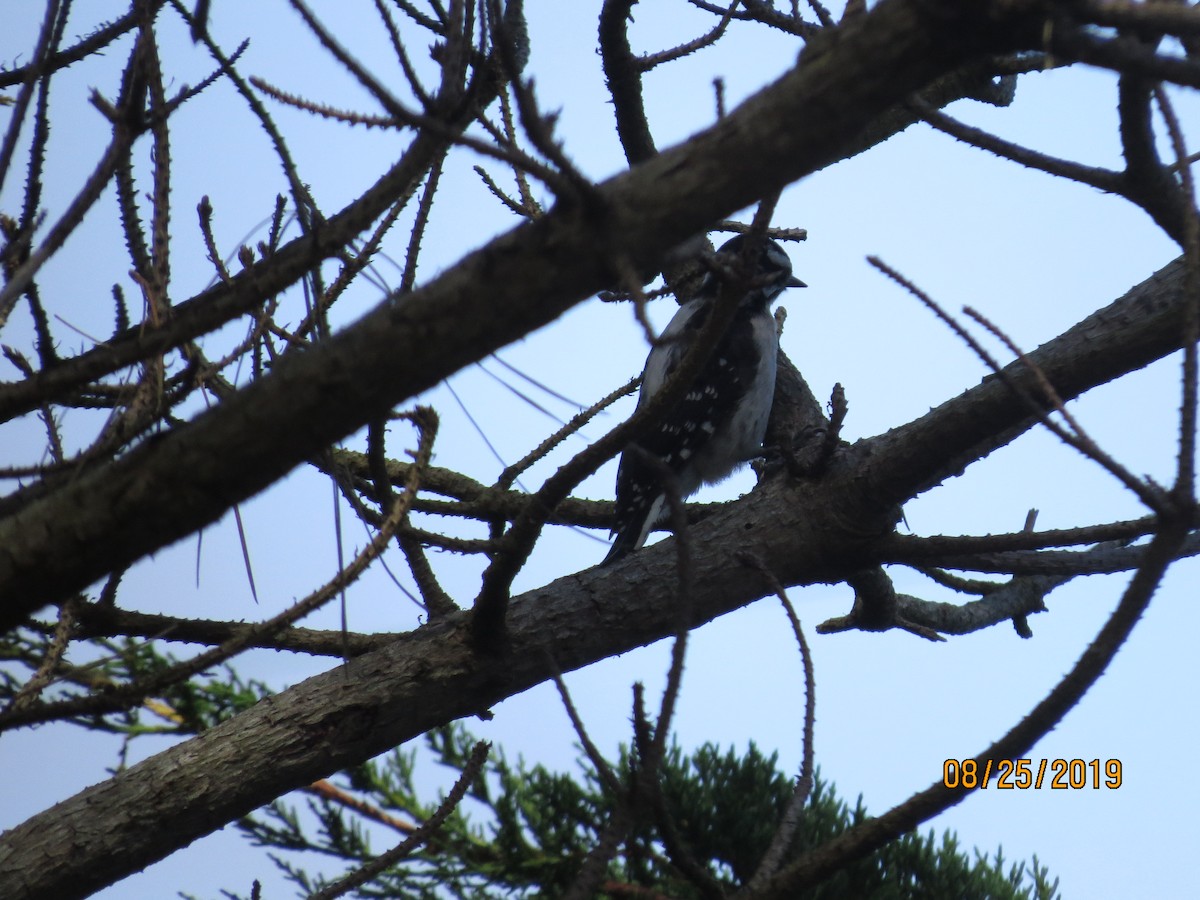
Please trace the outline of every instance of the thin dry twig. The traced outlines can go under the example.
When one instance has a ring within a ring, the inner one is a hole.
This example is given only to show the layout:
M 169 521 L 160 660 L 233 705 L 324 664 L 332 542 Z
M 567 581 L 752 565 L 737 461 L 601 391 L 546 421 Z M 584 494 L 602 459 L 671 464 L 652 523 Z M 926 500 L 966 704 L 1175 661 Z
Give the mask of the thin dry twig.
M 461 802 L 471 785 L 478 777 L 486 760 L 491 744 L 480 740 L 475 745 L 458 779 L 434 814 L 401 843 L 333 883 L 309 896 L 309 900 L 333 900 L 360 886 L 408 856 L 422 845 L 430 841 Z
M 495 488 L 507 490 L 521 474 L 547 455 L 571 435 L 577 433 L 597 415 L 618 400 L 634 392 L 639 383 L 639 378 L 635 377 L 574 416 L 559 429 L 542 441 L 524 457 L 506 468 L 497 479 Z
M 811 653 L 798 617 L 784 587 L 761 559 L 747 552 L 739 557 L 742 562 L 758 571 L 767 582 L 769 588 L 781 602 L 796 639 L 803 669 L 805 690 L 805 703 L 802 738 L 802 756 L 800 770 L 792 796 L 771 841 L 756 870 L 741 894 L 749 897 L 781 868 L 787 853 L 803 820 L 804 810 L 814 783 L 815 763 L 814 744 L 815 708 L 815 679 Z
M 614 798 L 619 798 L 623 792 L 619 779 L 590 736 L 574 703 L 557 665 L 550 659 L 552 667 L 551 675 L 573 728 L 597 776 Z
M 375 805 L 367 803 L 334 784 L 327 779 L 322 779 L 302 789 L 305 792 L 352 811 L 365 818 L 383 825 L 403 834 L 410 835 L 418 830 L 419 826 L 410 821 L 399 819 Z
M 1034 378 L 1051 408 L 1064 416 L 1071 430 L 1062 427 L 1050 417 L 1043 404 L 1038 402 L 1022 385 L 1016 382 L 982 346 L 976 339 L 924 291 L 877 257 L 871 256 L 867 261 L 916 297 L 954 332 L 1027 406 L 1032 414 L 1059 439 L 1102 466 L 1138 496 L 1148 507 L 1157 511 L 1161 505 L 1163 494 L 1161 489 L 1135 476 L 1103 450 L 1075 423 L 1044 372 L 1030 360 L 1010 338 L 975 311 L 967 308 L 965 312 L 994 334 L 1024 365 Z
M 66 653 L 76 622 L 76 614 L 83 601 L 80 596 L 69 600 L 59 608 L 58 619 L 52 639 L 40 664 L 35 672 L 13 697 L 4 712 L 19 712 L 30 707 L 36 701 L 43 690 L 52 683 Z
M 1183 212 L 1182 247 L 1188 264 L 1187 287 L 1192 299 L 1186 306 L 1183 325 L 1183 358 L 1181 378 L 1181 402 L 1179 426 L 1179 445 L 1176 479 L 1172 491 L 1173 500 L 1186 506 L 1195 502 L 1195 467 L 1198 391 L 1197 341 L 1200 337 L 1200 213 L 1197 209 L 1195 185 L 1190 166 L 1184 164 L 1188 157 L 1184 135 L 1170 99 L 1163 87 L 1159 84 L 1153 91 L 1166 124 L 1176 158 L 1176 169 L 1179 181 L 1178 193 L 1182 201 Z
M 684 57 L 715 44 L 724 34 L 733 18 L 733 13 L 743 0 L 732 0 L 727 10 L 714 27 L 704 35 L 669 49 L 645 55 L 637 59 L 637 65 L 641 72 L 647 72 L 658 66 Z
M 964 313 L 981 325 L 1002 342 L 1034 376 L 1040 390 L 1055 412 L 1059 413 L 1067 423 L 1068 428 L 1064 428 L 1052 420 L 1039 404 L 1033 407 L 1044 425 L 1063 441 L 1102 466 L 1132 491 L 1151 509 L 1156 509 L 1161 501 L 1161 489 L 1147 481 L 1134 475 L 1097 444 L 1070 413 L 1044 371 L 1023 352 L 1010 337 L 976 310 L 966 306 Z M 995 368 L 996 374 L 1001 374 L 1001 369 Z

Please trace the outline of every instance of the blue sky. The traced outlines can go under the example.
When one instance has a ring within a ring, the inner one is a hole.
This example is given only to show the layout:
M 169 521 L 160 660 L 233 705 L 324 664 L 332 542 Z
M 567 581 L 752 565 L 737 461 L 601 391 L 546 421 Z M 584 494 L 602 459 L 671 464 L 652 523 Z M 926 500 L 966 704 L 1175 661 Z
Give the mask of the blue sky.
M 790 187 L 778 206 L 774 224 L 809 229 L 808 242 L 787 248 L 808 289 L 783 296 L 789 315 L 781 344 L 820 398 L 841 382 L 851 405 L 845 435 L 851 441 L 900 425 L 980 381 L 986 370 L 944 326 L 864 261 L 877 254 L 952 310 L 974 305 L 1029 350 L 1120 295 L 1179 254 L 1145 214 L 1118 198 L 1001 161 L 918 125 L 877 148 Z M 1050 865 L 1066 897 L 1182 896 L 1192 881 L 1179 863 L 1194 854 L 1200 789 L 1184 768 L 1198 735 L 1188 696 L 1200 673 L 1193 642 L 1200 620 L 1196 599 L 1197 564 L 1175 566 L 1134 634 L 1098 685 L 1030 755 L 1038 759 L 1121 759 L 1125 778 L 1121 789 L 979 791 L 930 825 L 957 830 L 961 844 Z M 1119 599 L 1128 576 L 1080 578 L 1053 593 L 1027 641 L 1005 626 L 935 645 L 903 633 L 815 635 L 815 624 L 849 610 L 852 594 L 844 584 L 792 591 L 813 651 L 817 688 L 816 758 L 842 795 L 879 814 L 940 777 L 944 759 L 972 756 L 1013 725 L 1077 659 Z M 330 486 L 303 470 L 243 506 L 261 603 L 250 600 L 232 518 L 205 533 L 196 585 L 197 541 L 185 540 L 129 573 L 120 596 L 130 608 L 233 620 L 269 615 L 331 576 L 337 561 Z M 705 741 L 775 750 L 791 772 L 799 765 L 803 701 L 800 662 L 778 603 L 767 600 L 698 629 L 692 641 L 675 730 L 685 749 Z M 1017 531 L 1032 507 L 1042 529 L 1139 516 L 1137 502 L 1107 475 L 1044 432 L 1033 432 L 905 507 L 907 525 L 916 535 Z M 211 196 L 217 239 L 230 250 L 258 230 L 283 182 L 265 139 L 223 83 L 180 112 L 174 131 L 174 300 L 190 296 L 211 280 L 192 210 L 203 194 Z M 623 168 L 594 42 L 597 5 L 528 0 L 533 75 L 544 108 L 561 110 L 558 129 L 567 153 L 586 174 L 601 179 Z M 950 113 L 1046 152 L 1100 165 L 1119 166 L 1113 75 L 1081 69 L 1025 75 L 1008 110 L 960 101 Z M 584 405 L 640 372 L 647 348 L 629 310 L 591 300 L 500 355 L 508 362 Z M 647 107 L 659 147 L 685 139 L 713 119 L 712 77 L 723 77 L 731 106 L 791 66 L 799 46 L 758 29 L 733 29 L 723 44 L 646 77 Z M 374 112 L 358 87 L 332 68 L 281 1 L 214 5 L 212 31 L 227 49 L 252 36 L 241 70 L 316 101 Z M 1169 480 L 1173 468 L 1179 361 L 1176 356 L 1082 398 L 1072 407 L 1092 436 L 1133 471 Z M 0 827 L 6 827 L 98 780 L 117 762 L 113 741 L 44 728 L 0 739 L 0 769 L 24 773 L 0 789 Z M 110 283 L 130 284 L 109 193 L 41 282 L 72 330 L 57 325 L 65 347 L 76 349 L 111 331 Z M 396 157 L 404 136 L 355 130 L 268 103 L 326 213 L 346 203 Z M 108 898 L 247 890 L 252 877 L 273 885 L 267 896 L 290 896 L 263 858 L 230 834 L 217 834 L 99 895 Z M 113 95 L 127 41 L 104 62 L 62 74 L 45 206 L 54 219 L 99 155 L 102 121 L 85 99 L 92 85 Z M 460 153 L 448 169 L 425 245 L 424 278 L 516 223 L 470 171 L 478 159 Z M 567 678 L 591 735 L 610 753 L 629 736 L 631 683 L 661 691 L 669 648 L 662 643 L 605 662 Z M 552 687 L 542 686 L 496 706 L 494 721 L 467 724 L 509 754 L 565 767 L 575 758 L 574 737 Z M 474 367 L 453 378 L 453 387 L 507 463 L 521 457 L 556 426 Z M 443 415 L 435 462 L 488 481 L 501 469 L 444 386 L 425 397 Z M 377 75 L 398 79 L 368 2 L 324 3 L 312 7 Z M 349 620 L 355 631 L 398 630 L 413 626 L 417 610 L 379 571 L 349 592 Z M 515 587 L 526 590 L 599 561 L 605 546 L 577 532 L 551 529 Z M 694 36 L 705 27 L 680 1 L 638 5 L 632 32 L 635 50 L 657 49 Z M 210 65 L 164 12 L 164 54 L 180 82 L 196 82 Z M 283 687 L 330 664 L 261 653 L 238 668 Z M 442 553 L 433 562 L 450 594 L 465 603 L 478 588 L 479 563 Z M 9 60 L 32 47 L 38 10 L 22 5 L 0 38 L 0 57 Z M 34 423 L 4 426 L 15 460 L 37 456 L 41 435 Z M 951 599 L 919 574 L 896 568 L 897 589 L 929 599 Z M 379 290 L 363 283 L 341 312 L 348 322 L 378 302 Z M 581 487 L 582 497 L 612 497 L 612 463 Z M 754 483 L 746 471 L 699 499 L 735 498 Z M 629 402 L 585 430 L 593 440 L 630 410 Z M 1176 92 L 1185 126 L 1195 124 L 1196 98 Z M 72 413 L 67 430 L 82 440 L 96 420 Z M 0 208 L 14 209 L 22 179 L 9 176 Z M 399 225 L 384 246 L 401 260 L 408 231 Z M 28 341 L 28 323 L 15 317 L 3 341 Z M 348 553 L 366 540 L 353 522 L 341 536 Z M 162 739 L 135 742 L 133 759 L 162 749 Z M 332 607 L 303 624 L 337 628 Z M 525 483 L 537 483 L 566 457 L 536 467 Z M 661 301 L 652 316 L 665 324 L 673 304 Z M 378 272 L 394 286 L 400 275 L 381 262 Z M 396 425 L 392 447 L 408 446 Z

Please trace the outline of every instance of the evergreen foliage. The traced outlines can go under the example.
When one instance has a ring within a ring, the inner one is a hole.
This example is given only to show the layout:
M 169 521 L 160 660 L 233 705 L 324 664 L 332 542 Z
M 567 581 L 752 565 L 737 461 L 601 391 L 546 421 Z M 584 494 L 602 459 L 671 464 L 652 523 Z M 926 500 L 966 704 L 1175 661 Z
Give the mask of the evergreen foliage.
M 618 804 L 582 755 L 578 772 L 563 773 L 509 759 L 493 746 L 487 766 L 470 784 L 465 802 L 452 813 L 442 828 L 413 854 L 349 896 L 422 900 L 559 897 L 568 890 Z M 311 794 L 302 806 L 280 799 L 238 825 L 305 896 L 330 882 L 315 870 L 320 860 L 335 860 L 353 869 L 404 838 L 435 813 L 442 798 L 422 798 L 431 779 L 417 767 L 427 756 L 402 748 L 339 774 L 331 794 Z M 776 754 L 766 755 L 751 741 L 744 753 L 707 743 L 687 755 L 677 744 L 668 748 L 661 770 L 662 789 L 673 825 L 690 853 L 724 889 L 734 892 L 752 877 L 793 794 L 793 780 L 778 768 Z M 956 836 L 947 830 L 939 841 L 932 829 L 924 835 L 913 832 L 839 872 L 797 900 L 965 898 L 972 900 L 1056 900 L 1058 883 L 1038 861 L 1007 863 L 1001 848 L 993 855 L 961 849 Z M 159 699 L 117 714 L 77 717 L 79 725 L 132 738 L 147 734 L 196 734 L 255 704 L 271 693 L 263 682 L 243 679 L 227 666 L 202 677 L 165 687 Z M 689 900 L 703 896 L 667 858 L 657 824 L 641 821 L 608 868 L 604 897 L 649 896 Z M 82 685 L 145 678 L 178 662 L 149 641 L 92 639 L 99 662 L 76 668 L 53 689 L 58 698 L 72 697 Z M 791 855 L 820 846 L 869 816 L 859 796 L 852 809 L 818 773 Z M 457 775 L 464 767 L 477 739 L 457 723 L 426 734 L 428 757 Z M 43 653 L 50 635 L 19 628 L 0 643 L 0 657 L 13 661 Z M 636 762 L 624 748 L 615 771 L 629 774 Z M 16 680 L 0 680 L 0 701 L 16 691 Z M 225 891 L 228 900 L 250 896 Z
M 553 772 L 543 766 L 510 762 L 493 748 L 493 759 L 469 789 L 470 803 L 457 809 L 434 840 L 353 896 L 375 898 L 555 898 L 567 892 L 617 803 L 581 757 L 582 775 Z M 744 753 L 706 743 L 690 754 L 672 745 L 663 764 L 663 790 L 676 828 L 693 855 L 731 893 L 750 880 L 794 791 L 792 780 L 778 768 L 776 754 L 765 755 L 751 742 Z M 975 900 L 1055 900 L 1059 883 L 1039 861 L 1009 863 L 999 848 L 994 855 L 961 849 L 955 835 L 947 830 L 939 841 L 932 829 L 926 834 L 910 833 L 802 895 L 797 900 L 964 898 Z M 252 841 L 271 849 L 273 861 L 306 893 L 325 884 L 304 866 L 315 854 L 360 865 L 385 848 L 375 847 L 359 816 L 324 796 L 307 801 L 308 817 L 289 802 L 277 802 L 240 824 Z M 696 898 L 703 896 L 666 857 L 657 825 L 643 822 L 609 867 L 602 896 Z M 340 785 L 387 815 L 420 822 L 432 815 L 439 803 L 418 797 L 417 752 L 401 750 L 342 774 Z M 793 850 L 796 854 L 830 840 L 868 816 L 860 797 L 852 809 L 818 773 Z M 462 767 L 476 739 L 457 723 L 426 736 L 434 760 L 456 771 Z M 631 760 L 624 750 L 618 771 L 629 772 Z

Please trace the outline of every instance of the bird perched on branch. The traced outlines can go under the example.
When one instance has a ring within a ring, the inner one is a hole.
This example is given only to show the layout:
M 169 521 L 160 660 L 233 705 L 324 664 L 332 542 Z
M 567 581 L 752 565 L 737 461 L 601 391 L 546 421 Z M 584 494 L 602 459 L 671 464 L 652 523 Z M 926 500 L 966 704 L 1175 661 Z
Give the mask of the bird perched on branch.
M 681 306 L 646 359 L 638 401 L 639 409 L 661 390 L 696 341 L 723 291 L 736 290 L 741 294 L 732 320 L 686 392 L 620 458 L 616 486 L 615 540 L 601 565 L 608 565 L 642 546 L 651 531 L 669 517 L 667 490 L 676 488 L 682 500 L 703 485 L 722 481 L 739 465 L 760 455 L 774 394 L 778 337 L 770 306 L 786 288 L 806 286 L 793 275 L 789 257 L 776 241 L 738 234 L 718 250 L 718 262 L 704 278 L 694 298 Z

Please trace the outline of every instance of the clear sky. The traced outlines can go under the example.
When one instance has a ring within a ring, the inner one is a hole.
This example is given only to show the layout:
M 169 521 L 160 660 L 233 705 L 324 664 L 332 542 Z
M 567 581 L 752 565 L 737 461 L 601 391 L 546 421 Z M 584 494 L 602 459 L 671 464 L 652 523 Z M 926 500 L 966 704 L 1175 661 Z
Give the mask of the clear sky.
M 864 261 L 878 254 L 951 310 L 974 305 L 1030 350 L 1112 300 L 1179 254 L 1145 214 L 1118 198 L 1002 162 L 919 125 L 879 147 L 790 187 L 777 207 L 775 225 L 808 228 L 808 241 L 787 248 L 808 290 L 788 292 L 783 347 L 821 399 L 839 382 L 849 397 L 848 440 L 867 437 L 904 423 L 980 381 L 986 370 L 944 326 Z M 1200 672 L 1193 644 L 1200 622 L 1195 561 L 1175 566 L 1134 634 L 1098 685 L 1030 755 L 1039 759 L 1121 760 L 1124 780 L 1120 789 L 982 791 L 929 824 L 958 831 L 960 843 L 1020 861 L 1036 854 L 1060 878 L 1064 897 L 1183 897 L 1192 884 L 1200 788 L 1189 775 L 1198 733 L 1191 694 Z M 853 594 L 844 584 L 791 591 L 812 646 L 817 684 L 816 759 L 842 796 L 879 814 L 941 777 L 944 759 L 973 756 L 1018 721 L 1077 659 L 1118 601 L 1129 576 L 1080 578 L 1053 593 L 1024 641 L 1007 625 L 935 645 L 904 633 L 815 635 L 817 623 L 848 611 Z M 164 551 L 128 575 L 120 596 L 128 607 L 210 618 L 265 618 L 331 576 L 336 565 L 332 500 L 327 482 L 303 470 L 243 507 L 261 603 L 250 600 L 232 518 L 206 533 L 198 564 L 194 538 Z M 769 598 L 695 632 L 675 728 L 685 750 L 707 741 L 777 750 L 787 771 L 799 767 L 803 701 L 799 659 L 779 604 Z M 259 231 L 283 182 L 265 139 L 227 86 L 220 82 L 173 118 L 174 300 L 183 300 L 211 281 L 192 208 L 210 195 L 218 240 L 230 250 Z M 1144 512 L 1117 483 L 1044 432 L 1034 432 L 906 506 L 907 528 L 919 535 L 1019 531 L 1029 508 L 1038 508 L 1040 529 L 1131 518 Z M 595 47 L 597 4 L 528 0 L 533 76 L 544 109 L 560 109 L 559 132 L 568 154 L 587 175 L 604 178 L 624 167 Z M 1023 76 L 1011 109 L 960 101 L 950 113 L 1039 150 L 1097 165 L 1120 166 L 1114 75 L 1081 69 Z M 590 301 L 500 355 L 506 362 L 587 405 L 639 372 L 647 349 L 629 309 Z M 792 65 L 799 46 L 760 28 L 733 30 L 720 45 L 646 77 L 647 110 L 660 148 L 684 139 L 713 119 L 712 77 L 723 77 L 730 107 Z M 252 37 L 240 69 L 319 102 L 376 113 L 357 86 L 333 68 L 280 0 L 213 5 L 212 31 L 227 50 Z M 1131 469 L 1168 481 L 1173 471 L 1179 359 L 1174 357 L 1081 399 L 1072 407 L 1092 436 Z M 105 776 L 118 757 L 112 740 L 44 727 L 0 738 L 0 771 L 22 773 L 0 787 L 0 827 L 8 827 Z M 45 271 L 41 289 L 76 331 L 56 324 L 64 346 L 74 350 L 111 331 L 110 284 L 130 282 L 109 195 L 58 263 Z M 268 102 L 323 210 L 339 209 L 394 159 L 405 137 L 324 122 Z M 104 898 L 161 897 L 180 889 L 204 898 L 263 879 L 271 897 L 290 896 L 262 855 L 222 832 L 101 894 Z M 103 122 L 85 99 L 93 86 L 112 97 L 128 41 L 101 66 L 77 67 L 56 79 L 57 118 L 45 205 L 53 220 L 99 156 Z M 424 278 L 516 223 L 470 171 L 478 159 L 460 153 L 447 172 L 425 245 Z M 662 690 L 668 647 L 661 644 L 604 662 L 567 679 L 593 738 L 610 753 L 629 738 L 631 683 Z M 494 721 L 467 724 L 513 757 L 566 767 L 575 757 L 574 737 L 552 687 L 542 686 L 497 706 Z M 556 426 L 478 367 L 455 375 L 452 388 L 506 463 L 521 457 Z M 442 414 L 436 462 L 489 481 L 501 468 L 445 385 L 423 398 Z M 384 79 L 400 79 L 369 1 L 312 5 L 354 53 Z M 414 626 L 417 610 L 380 571 L 349 592 L 349 620 L 355 631 L 394 631 Z M 605 545 L 576 531 L 550 530 L 516 586 L 519 591 L 597 563 Z M 706 27 L 681 0 L 636 6 L 632 33 L 636 51 L 656 50 L 695 36 Z M 164 11 L 164 59 L 180 83 L 197 81 L 211 66 Z M 237 667 L 283 688 L 331 664 L 264 652 Z M 14 3 L 0 39 L 0 58 L 28 58 L 40 10 Z M 433 562 L 451 596 L 466 603 L 478 588 L 479 563 L 442 553 Z M 0 464 L 36 456 L 41 431 L 33 425 L 6 428 Z M 902 567 L 891 572 L 900 591 L 929 599 L 952 599 L 921 576 Z M 119 13 L 119 4 L 76 4 L 73 35 Z M 582 497 L 611 498 L 616 466 L 610 463 L 580 489 Z M 377 303 L 380 292 L 363 283 L 341 312 L 347 322 Z M 753 485 L 747 471 L 699 499 L 733 498 Z M 1191 140 L 1200 143 L 1195 97 L 1176 94 Z M 592 440 L 630 411 L 629 402 L 585 430 Z M 166 741 L 147 737 L 132 744 L 131 761 L 162 749 Z M 22 180 L 9 176 L 0 208 L 14 210 Z M 398 225 L 385 249 L 401 260 L 408 231 Z M 28 322 L 15 319 L 3 341 L 27 342 Z M 534 485 L 566 458 L 559 455 L 523 479 Z M 303 624 L 337 628 L 336 610 L 328 609 Z M 341 536 L 348 553 L 365 541 L 353 523 Z M 82 436 L 93 423 L 79 414 L 67 423 Z M 674 309 L 667 299 L 652 314 L 661 325 Z M 564 419 L 576 409 L 540 395 Z M 382 262 L 378 274 L 394 286 L 399 273 Z M 446 776 L 430 770 L 431 792 Z

